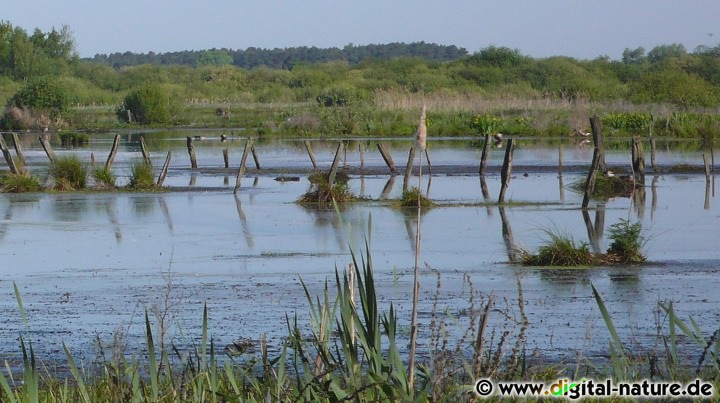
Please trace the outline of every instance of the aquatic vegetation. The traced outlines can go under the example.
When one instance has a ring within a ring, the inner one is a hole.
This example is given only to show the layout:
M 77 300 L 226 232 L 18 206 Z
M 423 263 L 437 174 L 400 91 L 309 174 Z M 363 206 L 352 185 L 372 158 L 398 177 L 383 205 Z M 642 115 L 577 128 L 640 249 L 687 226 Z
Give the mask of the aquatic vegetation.
M 152 166 L 143 161 L 139 161 L 132 164 L 131 168 L 130 181 L 128 186 L 133 189 L 144 190 L 155 188 L 154 175 Z
M 647 240 L 642 233 L 642 226 L 640 222 L 632 224 L 628 220 L 622 219 L 617 223 L 609 227 L 609 239 L 612 241 L 607 252 L 605 260 L 612 260 L 621 263 L 641 263 L 647 261 L 643 253 L 642 249 Z
M 86 164 L 78 157 L 74 155 L 68 156 L 59 156 L 50 165 L 49 171 L 55 180 L 55 189 L 63 191 L 71 191 L 84 189 L 87 185 L 88 169 Z
M 332 184 L 329 183 L 328 173 L 317 172 L 312 174 L 308 178 L 310 184 L 310 188 L 305 194 L 300 197 L 299 202 L 305 204 L 315 204 L 319 207 L 329 207 L 333 205 L 333 201 L 337 203 L 344 203 L 358 199 L 349 189 L 348 184 L 349 176 L 343 172 L 338 172 Z
M 97 167 L 92 174 L 96 187 L 105 188 L 114 188 L 116 185 L 116 178 L 114 174 L 112 174 L 111 170 L 104 167 Z
M 590 251 L 587 243 L 581 242 L 578 246 L 575 242 L 572 237 L 568 235 L 546 230 L 545 232 L 549 239 L 544 245 L 540 247 L 537 254 L 532 254 L 525 251 L 522 254 L 521 260 L 524 265 L 533 266 L 562 266 L 566 267 L 587 266 L 596 263 L 597 259 Z
M 10 173 L 5 174 L 0 180 L 0 188 L 2 192 L 9 193 L 17 193 L 36 192 L 42 189 L 38 179 L 26 172 L 21 172 L 16 174 Z
M 408 190 L 404 191 L 399 202 L 400 207 L 417 208 L 419 203 L 421 208 L 427 208 L 432 207 L 436 204 L 433 201 L 423 195 L 421 191 L 417 187 L 413 187 Z

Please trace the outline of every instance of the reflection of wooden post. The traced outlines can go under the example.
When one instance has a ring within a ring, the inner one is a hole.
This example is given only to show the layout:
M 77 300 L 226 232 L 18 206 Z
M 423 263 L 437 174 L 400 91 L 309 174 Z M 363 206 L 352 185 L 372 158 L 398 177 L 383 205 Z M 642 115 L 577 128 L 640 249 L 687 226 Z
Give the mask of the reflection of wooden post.
M 486 134 L 484 143 L 482 151 L 481 160 L 479 171 L 479 175 L 482 176 L 484 175 L 487 164 L 487 159 L 489 150 L 490 134 Z
M 260 170 L 261 168 L 259 161 L 258 155 L 254 146 L 254 143 L 251 148 L 251 152 L 256 168 L 256 169 Z
M 404 173 L 403 188 L 403 192 L 407 192 L 409 185 L 409 180 L 413 170 L 415 154 L 415 147 L 411 147 L 409 151 L 407 165 L 406 163 L 406 168 Z
M 340 142 L 338 145 L 335 156 L 332 163 L 330 171 L 328 175 L 328 186 L 332 187 L 336 176 L 340 157 L 340 154 L 344 148 L 344 143 Z
M 14 146 L 18 160 L 21 166 L 24 166 L 25 164 L 24 154 L 23 154 L 21 145 L 17 133 L 13 132 L 12 134 L 14 145 Z
M 509 184 L 511 176 L 512 168 L 512 157 L 514 145 L 513 139 L 509 139 L 508 142 L 505 154 L 501 175 L 501 187 L 500 194 L 498 199 L 498 203 L 504 203 L 505 193 Z
M 0 149 L 2 152 L 4 156 L 9 167 L 11 173 L 14 174 L 18 174 L 19 172 L 13 160 L 12 156 L 2 135 L 0 133 Z
M 115 136 L 111 150 L 106 161 L 105 168 L 106 172 L 110 170 L 115 158 L 120 142 L 120 136 L 119 134 Z
M 429 157 L 428 148 L 425 148 L 424 155 L 425 153 L 426 160 L 428 164 L 428 171 L 429 175 L 432 175 L 432 167 L 431 162 Z
M 54 162 L 55 158 L 55 155 L 53 150 L 51 146 L 47 135 L 45 134 L 44 134 L 39 137 L 39 140 L 46 154 L 51 162 Z
M 656 146 L 655 139 L 652 132 L 654 119 L 651 114 L 651 120 L 650 124 L 648 128 L 648 133 L 649 141 L 651 156 L 651 166 L 653 170 L 653 172 L 657 172 L 658 170 L 655 162 L 656 152 Z
M 140 139 L 141 152 L 146 165 L 152 167 L 152 162 L 143 136 L 141 136 Z
M 168 151 L 166 159 L 159 176 L 157 182 L 157 187 L 161 187 L 163 184 L 166 177 L 171 159 L 172 152 Z
M 363 168 L 364 168 L 364 149 L 362 144 L 361 141 L 358 145 L 360 157 L 360 167 Z
M 90 157 L 90 163 L 92 168 L 95 169 L 96 167 L 96 161 L 94 152 L 91 152 Z
M 560 146 L 559 144 L 558 155 L 558 176 L 562 176 L 563 171 L 563 167 L 564 151 L 562 144 Z
M 253 142 L 251 138 L 249 138 L 246 143 L 242 156 L 236 179 L 236 185 L 235 183 L 234 193 L 236 193 L 240 187 L 241 183 L 241 179 L 245 171 L 247 158 L 251 148 Z
M 317 170 L 317 165 L 312 147 L 309 141 L 305 139 L 304 144 L 307 152 L 311 161 L 314 170 Z
M 589 214 L 587 210 L 583 208 L 582 212 L 583 218 L 585 223 L 589 241 L 593 249 L 594 253 L 600 253 L 600 246 L 598 237 Z
M 387 199 L 389 196 L 394 186 L 395 181 L 395 177 L 393 174 L 388 180 L 383 188 L 381 192 L 380 199 Z
M 229 168 L 229 152 L 228 148 L 224 148 L 223 151 L 224 168 Z
M 188 152 L 190 158 L 191 166 L 192 169 L 197 169 L 197 165 L 196 156 L 193 144 L 192 143 L 192 137 L 188 136 L 187 135 L 186 140 L 186 141 Z
M 390 154 L 385 148 L 382 143 L 377 143 L 377 147 L 382 157 L 386 164 L 389 168 L 392 174 L 396 174 L 397 170 Z
M 508 257 L 510 263 L 515 263 L 517 259 L 518 248 L 516 247 L 514 238 L 510 224 L 505 212 L 505 208 L 501 206 L 497 206 L 501 217 L 502 227 L 502 231 L 503 239 L 505 243 L 507 251 Z M 508 149 L 510 146 L 508 143 Z

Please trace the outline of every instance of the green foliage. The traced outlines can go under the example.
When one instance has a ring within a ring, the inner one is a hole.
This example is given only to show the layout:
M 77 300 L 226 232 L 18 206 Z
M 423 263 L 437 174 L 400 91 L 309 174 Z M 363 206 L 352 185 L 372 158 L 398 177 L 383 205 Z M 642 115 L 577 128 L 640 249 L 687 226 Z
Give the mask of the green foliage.
M 86 164 L 80 160 L 81 159 L 73 154 L 68 156 L 58 156 L 50 166 L 49 172 L 55 180 L 55 189 L 63 191 L 72 191 L 84 189 L 87 183 L 88 169 Z
M 143 161 L 139 161 L 132 164 L 129 185 L 130 188 L 141 190 L 146 190 L 155 188 L 154 175 L 152 166 Z
M 219 66 L 228 65 L 233 63 L 233 59 L 231 55 L 225 50 L 221 50 L 214 49 L 210 50 L 205 50 L 200 52 L 197 59 L 197 66 L 204 66 L 208 65 Z
M 418 202 L 420 203 L 420 207 L 425 208 L 433 207 L 434 203 L 428 198 L 422 195 L 421 191 L 417 187 L 413 187 L 408 190 L 404 191 L 400 200 L 400 207 L 417 208 L 418 206 Z
M 158 85 L 148 83 L 126 96 L 122 105 L 118 108 L 117 112 L 118 118 L 122 121 L 128 121 L 128 112 L 130 112 L 132 121 L 143 124 L 165 124 L 170 123 L 173 117 L 176 107 L 165 89 Z
M 497 133 L 499 127 L 502 121 L 502 119 L 488 114 L 486 115 L 479 115 L 473 118 L 471 126 L 478 134 L 484 135 L 489 134 L 491 135 Z
M 522 264 L 530 266 L 561 266 L 568 267 L 593 265 L 596 261 L 596 258 L 590 251 L 587 243 L 582 242 L 578 247 L 570 236 L 556 233 L 551 231 L 544 231 L 549 238 L 545 245 L 541 246 L 537 254 L 524 253 L 522 259 Z
M 329 184 L 328 177 L 328 173 L 318 172 L 311 174 L 308 178 L 310 185 L 310 189 L 298 200 L 302 204 L 312 204 L 322 208 L 330 207 L 335 203 L 343 203 L 355 200 L 356 198 L 349 189 L 348 184 L 349 177 L 344 172 L 338 172 L 332 185 Z
M 85 145 L 89 141 L 89 137 L 86 133 L 68 132 L 59 132 L 58 135 L 60 139 L 62 146 L 80 146 Z
M 7 193 L 17 193 L 36 192 L 41 190 L 41 186 L 39 181 L 36 177 L 32 176 L 26 172 L 22 172 L 16 174 L 8 173 L 4 175 L 0 181 L 2 192 Z
M 112 173 L 110 169 L 106 169 L 103 165 L 103 167 L 98 167 L 93 171 L 92 175 L 95 182 L 96 186 L 101 187 L 108 187 L 113 188 L 116 184 L 116 177 Z
M 610 226 L 608 238 L 612 241 L 607 252 L 622 263 L 641 263 L 646 261 L 646 256 L 641 252 L 646 240 L 642 233 L 642 226 L 640 222 L 632 224 L 627 220 L 621 219 L 619 222 Z
M 67 91 L 59 81 L 50 77 L 41 77 L 30 81 L 8 101 L 7 105 L 29 110 L 38 110 L 47 112 L 51 118 L 57 118 L 68 109 L 70 103 L 70 99 Z

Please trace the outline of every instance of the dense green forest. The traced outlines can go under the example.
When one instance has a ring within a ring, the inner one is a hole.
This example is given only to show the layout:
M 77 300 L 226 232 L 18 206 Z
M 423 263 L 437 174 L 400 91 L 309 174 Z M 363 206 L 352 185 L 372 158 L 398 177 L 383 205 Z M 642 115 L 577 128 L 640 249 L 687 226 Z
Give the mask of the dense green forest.
M 494 114 L 502 120 L 499 127 L 505 132 L 531 134 L 561 134 L 586 124 L 589 114 L 602 114 L 606 123 L 619 130 L 633 127 L 632 121 L 653 122 L 669 134 L 694 135 L 704 126 L 716 124 L 720 103 L 720 46 L 705 46 L 689 51 L 681 44 L 659 45 L 648 51 L 642 48 L 627 48 L 619 61 L 602 56 L 588 61 L 562 56 L 534 59 L 517 50 L 493 45 L 472 54 L 461 48 L 424 43 L 375 45 L 325 49 L 303 47 L 280 49 L 212 50 L 166 53 L 98 55 L 90 59 L 78 58 L 71 30 L 66 26 L 46 32 L 36 29 L 32 34 L 5 21 L 0 22 L 0 100 L 6 108 L 1 123 L 5 129 L 59 128 L 106 129 L 131 125 L 175 126 L 182 125 L 253 128 L 261 133 L 270 132 L 306 135 L 386 135 L 411 133 L 420 103 L 427 102 L 432 135 L 457 135 L 475 131 L 472 121 L 479 115 Z M 161 108 L 161 113 L 148 113 L 140 108 Z

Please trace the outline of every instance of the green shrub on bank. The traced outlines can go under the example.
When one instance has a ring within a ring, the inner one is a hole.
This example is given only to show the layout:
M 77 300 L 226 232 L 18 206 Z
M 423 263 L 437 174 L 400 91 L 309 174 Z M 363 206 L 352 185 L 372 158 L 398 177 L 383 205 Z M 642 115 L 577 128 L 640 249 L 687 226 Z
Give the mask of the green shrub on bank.
M 141 190 L 146 190 L 155 188 L 155 184 L 153 170 L 152 166 L 143 161 L 132 163 L 129 187 L 131 188 Z
M 87 184 L 88 170 L 87 165 L 78 157 L 74 155 L 62 156 L 56 157 L 55 161 L 51 163 L 49 170 L 50 175 L 55 179 L 55 189 L 65 191 L 71 191 L 85 189 Z
M 137 90 L 132 92 L 126 96 L 123 103 L 117 110 L 118 119 L 124 122 L 146 124 L 166 124 L 171 123 L 174 114 L 177 108 L 175 101 L 167 92 L 164 88 L 159 85 L 147 83 L 143 85 Z

